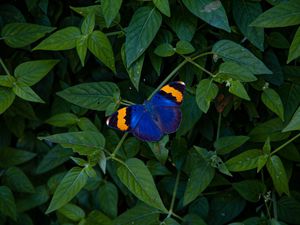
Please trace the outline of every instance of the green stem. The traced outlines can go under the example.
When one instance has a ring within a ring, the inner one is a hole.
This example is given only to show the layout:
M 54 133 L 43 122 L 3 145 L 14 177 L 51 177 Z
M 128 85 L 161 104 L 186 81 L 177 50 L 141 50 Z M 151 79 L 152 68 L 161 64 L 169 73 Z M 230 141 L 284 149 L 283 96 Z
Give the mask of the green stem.
M 171 203 L 169 211 L 167 218 L 171 216 L 172 215 L 175 201 L 178 187 L 179 183 L 180 173 L 180 171 L 178 171 L 176 178 L 175 184 L 172 196 Z
M 116 154 L 120 148 L 126 138 L 128 134 L 129 133 L 125 133 L 122 137 L 118 144 L 111 155 L 111 158 L 114 159 Z
M 131 105 L 132 105 L 136 104 L 132 102 L 124 99 L 122 99 L 121 102 L 121 104 L 124 103 Z
M 116 156 L 111 156 L 113 157 L 108 157 L 108 159 L 111 159 L 117 162 L 118 162 L 124 166 L 127 167 L 126 163 L 120 159 L 115 157 Z
M 187 62 L 187 60 L 182 61 L 168 76 L 162 81 L 162 82 L 152 93 L 148 98 L 148 100 L 151 99 L 154 94 L 159 90 L 174 76 L 178 70 L 182 68 Z
M 123 31 L 114 31 L 116 32 L 112 32 L 106 33 L 106 36 L 112 36 L 121 34 L 125 34 L 124 33 Z
M 176 213 L 172 212 L 172 216 L 174 216 L 174 217 L 179 219 L 179 220 L 183 221 L 184 219 L 178 215 Z
M 201 54 L 200 54 L 193 57 L 190 59 L 193 61 L 201 57 L 208 55 L 215 54 L 212 52 L 206 52 Z
M 218 121 L 217 129 L 216 142 L 219 138 L 220 136 L 221 122 L 222 118 L 222 114 L 223 113 L 219 112 Z
M 273 215 L 276 220 L 278 219 L 277 206 L 276 194 L 274 190 L 272 192 L 272 197 L 273 211 Z
M 190 63 L 197 67 L 208 74 L 213 77 L 215 77 L 215 75 L 209 71 L 205 69 L 205 68 L 201 66 L 197 63 L 193 61 L 194 59 L 187 57 L 183 55 L 180 55 L 183 57 Z
M 283 144 L 281 145 L 272 152 L 271 151 L 271 155 L 272 155 L 279 151 L 286 146 L 292 142 L 299 137 L 300 137 L 300 133 L 298 134 Z
M 0 59 L 0 63 L 2 67 L 6 73 L 7 75 L 11 75 L 9 71 L 3 61 L 1 57 Z

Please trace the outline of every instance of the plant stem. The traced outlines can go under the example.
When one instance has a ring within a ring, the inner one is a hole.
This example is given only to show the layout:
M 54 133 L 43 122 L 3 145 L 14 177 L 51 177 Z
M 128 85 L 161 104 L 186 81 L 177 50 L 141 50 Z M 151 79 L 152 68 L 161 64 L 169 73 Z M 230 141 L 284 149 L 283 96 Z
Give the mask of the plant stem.
M 183 55 L 180 55 L 183 57 L 189 62 L 200 69 L 208 74 L 213 77 L 215 77 L 215 75 L 211 73 L 211 72 L 207 70 L 203 67 L 201 66 L 197 63 L 193 61 L 194 59 L 187 57 Z
M 219 112 L 218 121 L 217 130 L 216 141 L 219 139 L 221 126 L 222 114 L 223 113 Z
M 273 215 L 276 220 L 278 219 L 277 206 L 276 194 L 275 191 L 272 191 L 272 197 L 273 211 Z
M 272 155 L 279 151 L 286 146 L 299 137 L 300 137 L 300 133 L 298 134 L 289 140 L 285 142 L 285 143 L 281 145 L 272 152 L 271 151 L 271 155 Z
M 179 220 L 183 221 L 183 218 L 173 212 L 172 211 L 172 216 L 174 216 L 174 217 L 179 219 Z
M 119 142 L 111 155 L 111 159 L 112 157 L 114 159 L 116 154 L 120 148 L 128 134 L 129 133 L 125 133 L 122 137 L 120 141 Z
M 179 183 L 180 173 L 180 171 L 178 171 L 176 178 L 175 184 L 172 196 L 171 203 L 169 211 L 167 218 L 171 216 L 172 215 L 175 201 L 178 187 Z
M 7 75 L 11 75 L 9 71 L 3 61 L 1 57 L 0 59 L 0 63 L 2 67 L 6 73 Z
M 208 55 L 215 54 L 212 52 L 206 52 L 201 54 L 200 54 L 193 57 L 190 59 L 193 61 L 201 57 Z
M 124 99 L 123 100 L 122 98 L 121 103 L 125 103 L 129 105 L 133 105 L 136 104 L 132 102 Z
M 121 34 L 125 34 L 124 33 L 123 31 L 114 31 L 116 32 L 112 32 L 106 33 L 106 36 L 112 36 Z

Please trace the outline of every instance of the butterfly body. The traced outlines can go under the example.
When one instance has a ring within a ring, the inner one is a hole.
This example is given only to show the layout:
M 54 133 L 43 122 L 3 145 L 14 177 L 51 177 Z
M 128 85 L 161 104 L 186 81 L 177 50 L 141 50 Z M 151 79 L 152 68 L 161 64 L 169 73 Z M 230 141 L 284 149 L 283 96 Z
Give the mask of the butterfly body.
M 185 84 L 180 81 L 176 81 L 164 86 L 148 101 L 147 100 L 142 104 L 133 105 L 128 107 L 121 108 L 107 119 L 107 125 L 115 129 L 131 133 L 138 138 L 144 141 L 157 141 L 161 139 L 164 134 L 169 134 L 175 132 L 178 128 L 180 124 L 182 115 L 180 108 L 183 100 L 183 95 L 185 88 Z

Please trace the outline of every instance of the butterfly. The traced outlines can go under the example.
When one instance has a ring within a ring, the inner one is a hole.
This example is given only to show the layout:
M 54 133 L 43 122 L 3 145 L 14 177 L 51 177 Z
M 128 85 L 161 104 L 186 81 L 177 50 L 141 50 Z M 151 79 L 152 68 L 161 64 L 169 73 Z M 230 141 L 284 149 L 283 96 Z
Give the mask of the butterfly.
M 138 104 L 122 108 L 115 112 L 107 119 L 106 124 L 110 127 L 122 131 L 132 133 L 134 136 L 143 141 L 147 141 L 151 142 L 158 141 L 166 134 L 174 133 L 178 129 L 181 122 L 182 114 L 180 107 L 182 103 L 185 89 L 185 83 L 181 81 L 174 81 L 164 86 L 157 92 L 153 96 L 150 100 L 146 100 L 143 104 Z

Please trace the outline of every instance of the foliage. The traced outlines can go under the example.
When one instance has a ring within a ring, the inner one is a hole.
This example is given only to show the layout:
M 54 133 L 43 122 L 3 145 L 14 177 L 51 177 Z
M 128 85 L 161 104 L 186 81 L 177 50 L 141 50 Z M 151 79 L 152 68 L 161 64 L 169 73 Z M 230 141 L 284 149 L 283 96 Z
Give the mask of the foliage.
M 300 85 L 300 0 L 231 0 L 160 0 L 138 1 L 134 0 L 60 1 L 37 0 L 15 1 L 3 0 L 0 4 L 0 51 L 0 224 L 42 224 L 123 225 L 127 224 L 160 225 L 219 225 L 300 224 L 300 188 L 299 184 L 300 148 Z M 108 128 L 105 123 L 106 118 L 120 107 L 143 102 L 171 80 L 183 80 L 187 86 L 182 107 L 183 118 L 179 130 L 174 134 L 167 135 L 158 143 L 144 143 L 129 135 Z

